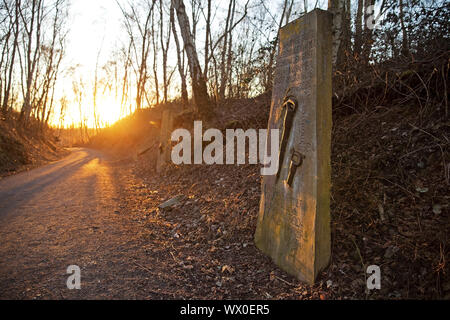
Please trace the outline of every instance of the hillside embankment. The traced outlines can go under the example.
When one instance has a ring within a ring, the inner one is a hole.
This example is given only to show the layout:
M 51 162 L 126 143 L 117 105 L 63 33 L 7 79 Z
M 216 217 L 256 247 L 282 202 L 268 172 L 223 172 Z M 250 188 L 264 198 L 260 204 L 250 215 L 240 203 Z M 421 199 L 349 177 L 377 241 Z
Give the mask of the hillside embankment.
M 9 115 L 9 117 L 4 117 L 0 116 L 0 178 L 9 175 L 17 173 L 24 170 L 28 170 L 59 159 L 69 153 L 61 146 L 60 146 L 52 130 L 48 128 L 44 130 L 35 127 L 33 123 L 25 127 L 13 116 Z
M 228 165 L 169 165 L 158 175 L 155 170 L 161 110 L 168 107 L 180 111 L 175 122 L 177 128 L 192 129 L 195 114 L 176 105 L 162 106 L 139 112 L 108 129 L 92 140 L 91 145 L 114 153 L 131 164 L 139 184 L 130 189 L 127 214 L 132 214 L 141 222 L 148 235 L 148 242 L 158 242 L 162 248 L 174 248 L 170 256 L 160 256 L 167 268 L 173 269 L 173 281 L 186 284 L 180 292 L 172 292 L 173 297 L 326 299 L 371 298 L 403 299 L 408 298 L 450 298 L 450 285 L 448 273 L 450 224 L 449 209 L 450 160 L 449 155 L 449 117 L 447 84 L 448 54 L 426 62 L 407 64 L 401 68 L 399 63 L 370 68 L 370 72 L 352 71 L 336 76 L 333 104 L 332 159 L 332 258 L 330 267 L 323 272 L 315 286 L 305 286 L 279 269 L 253 246 L 253 238 L 259 206 L 261 177 L 259 165 L 232 166 Z M 255 98 L 224 101 L 216 106 L 214 119 L 203 124 L 204 129 L 214 127 L 223 131 L 228 128 L 266 129 L 270 108 L 271 93 L 267 93 Z M 382 271 L 382 289 L 366 292 L 366 270 L 369 265 L 379 265 Z M 179 203 L 170 209 L 158 210 L 159 204 L 178 196 Z M 352 74 L 364 75 L 356 79 Z

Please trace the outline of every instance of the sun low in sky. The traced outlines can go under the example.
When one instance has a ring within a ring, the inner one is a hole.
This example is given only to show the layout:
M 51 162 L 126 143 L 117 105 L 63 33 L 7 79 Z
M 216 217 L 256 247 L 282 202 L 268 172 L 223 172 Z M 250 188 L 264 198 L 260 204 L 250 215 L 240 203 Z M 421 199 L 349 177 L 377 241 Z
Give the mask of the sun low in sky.
M 95 120 L 93 116 L 93 90 L 95 78 L 96 63 L 100 72 L 103 64 L 111 58 L 111 53 L 121 45 L 123 28 L 122 14 L 116 2 L 112 0 L 73 0 L 71 4 L 68 24 L 69 32 L 67 36 L 66 53 L 63 64 L 65 71 L 60 80 L 57 101 L 66 96 L 67 102 L 67 109 L 64 117 L 63 126 L 78 125 L 87 116 L 86 124 L 90 127 L 95 127 Z M 121 99 L 99 85 L 97 97 L 97 114 L 100 127 L 111 125 L 127 113 L 121 105 Z M 74 82 L 82 84 L 83 95 L 81 105 L 81 113 L 79 102 L 76 98 L 73 90 Z M 56 107 L 52 123 L 59 126 L 60 112 Z
M 56 126 L 64 126 L 105 127 L 134 112 L 137 100 L 144 108 L 162 101 L 164 84 L 167 91 L 166 100 L 181 96 L 181 80 L 178 74 L 176 50 L 169 17 L 170 1 L 154 2 L 150 0 L 142 1 L 116 0 L 70 0 L 67 41 L 63 66 L 63 72 L 58 79 L 56 101 L 51 123 Z M 246 10 L 246 1 L 236 1 L 236 11 L 235 24 L 247 16 L 246 23 L 241 23 L 233 32 L 238 34 L 252 30 L 252 34 L 242 46 L 247 46 L 247 51 L 255 53 L 258 47 L 266 48 L 268 42 L 275 38 L 280 17 L 273 15 L 285 1 L 254 0 Z M 206 22 L 201 18 L 199 2 L 184 1 L 189 12 L 193 3 L 197 14 L 196 35 L 195 42 L 200 60 L 204 62 Z M 214 1 L 212 11 L 213 21 L 226 21 L 229 5 L 225 2 Z M 210 41 L 214 42 L 215 54 L 219 53 L 222 27 L 213 22 L 212 35 Z M 150 52 L 145 60 L 147 70 L 144 71 L 144 90 L 137 90 L 137 83 L 141 83 L 141 52 Z M 256 94 L 262 88 L 255 72 L 251 71 L 254 75 L 247 91 Z M 144 40 L 140 38 L 145 22 L 151 20 L 148 30 L 150 34 L 145 51 L 143 47 Z M 292 12 L 292 18 L 302 12 L 301 6 L 309 3 L 311 10 L 312 2 L 299 2 Z M 243 65 L 254 64 L 257 59 L 243 55 L 242 59 L 249 59 Z M 165 67 L 162 55 L 165 40 L 167 58 Z M 65 101 L 66 109 L 62 117 L 60 105 L 61 99 Z M 183 62 L 182 71 L 188 70 L 186 57 L 182 57 Z M 326 6 L 326 0 L 315 1 L 315 6 Z M 176 24 L 179 39 L 183 47 L 179 24 Z M 213 59 L 209 57 L 209 67 L 212 71 Z M 232 90 L 234 81 L 230 81 L 228 91 Z M 247 11 L 250 7 L 255 9 L 251 14 Z M 232 75 L 234 69 L 230 67 L 228 72 Z M 234 36 L 233 41 L 237 42 L 238 38 Z M 256 28 L 255 23 L 262 24 Z M 165 75 L 167 82 L 163 84 Z M 189 19 L 193 19 L 189 13 Z

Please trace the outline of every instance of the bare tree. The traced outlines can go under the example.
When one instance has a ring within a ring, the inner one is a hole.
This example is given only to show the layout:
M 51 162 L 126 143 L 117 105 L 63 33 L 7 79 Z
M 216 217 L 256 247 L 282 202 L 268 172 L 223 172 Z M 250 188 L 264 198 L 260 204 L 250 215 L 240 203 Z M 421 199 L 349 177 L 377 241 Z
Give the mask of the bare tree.
M 184 64 L 181 58 L 181 47 L 179 41 L 176 27 L 175 22 L 174 9 L 172 4 L 171 2 L 170 13 L 170 22 L 172 27 L 171 29 L 173 33 L 176 46 L 177 62 L 177 67 L 178 69 L 181 82 L 181 94 L 182 102 L 183 106 L 186 106 L 188 102 L 188 96 L 186 80 L 186 76 L 184 70 Z
M 373 28 L 372 28 L 370 19 L 373 19 L 373 17 L 370 13 L 370 8 L 374 6 L 375 2 L 375 0 L 364 0 L 364 33 L 363 52 L 362 57 L 363 55 L 363 61 L 367 62 L 369 61 L 372 49 L 373 41 Z
M 157 64 L 158 57 L 158 53 L 159 49 L 158 45 L 158 41 L 157 37 L 159 36 L 157 32 L 155 36 L 155 25 L 154 12 L 152 12 L 152 17 L 151 22 L 152 20 L 151 29 L 151 35 L 153 47 L 153 70 L 154 82 L 155 92 L 156 104 L 159 104 L 160 100 L 159 86 L 158 71 L 158 62 Z
M 61 128 L 63 128 L 67 109 L 68 105 L 68 100 L 66 96 L 63 96 L 60 100 L 60 105 L 59 118 L 59 122 L 58 120 L 59 126 L 60 131 L 61 133 Z
M 7 1 L 3 0 L 3 3 L 8 13 L 10 28 L 8 31 L 9 33 L 5 40 L 4 50 L 8 50 L 8 43 L 9 37 L 12 32 L 13 42 L 10 54 L 9 63 L 5 69 L 4 79 L 5 83 L 4 87 L 2 107 L 3 114 L 6 115 L 8 110 L 8 105 L 10 97 L 12 83 L 13 81 L 13 72 L 16 58 L 16 53 L 18 49 L 19 30 L 19 20 L 20 0 L 16 0 L 9 5 Z M 11 7 L 14 2 L 14 11 Z M 4 57 L 2 53 L 2 62 Z
M 184 49 L 187 55 L 192 82 L 192 90 L 195 103 L 198 112 L 205 116 L 210 116 L 212 110 L 207 90 L 206 81 L 199 63 L 197 52 L 193 36 L 191 32 L 189 20 L 182 0 L 172 0 L 172 4 L 177 14 L 178 22 L 184 43 Z
M 221 76 L 219 93 L 219 97 L 222 101 L 225 97 L 226 79 L 226 60 L 225 62 L 226 57 L 228 42 L 228 38 L 230 35 L 229 27 L 230 23 L 230 20 L 233 13 L 233 3 L 235 3 L 235 0 L 229 0 L 228 12 L 227 14 L 224 33 L 222 48 L 221 57 L 221 66 L 220 70 Z
M 86 124 L 86 116 L 84 112 L 83 111 L 83 100 L 85 88 L 85 86 L 83 81 L 80 77 L 80 79 L 72 82 L 72 87 L 75 98 L 75 102 L 77 103 L 79 112 L 79 117 L 80 123 L 79 121 L 80 136 L 82 141 L 84 141 L 85 135 L 86 132 L 87 134 L 87 127 L 85 130 Z
M 65 0 L 56 0 L 54 4 L 54 14 L 52 22 L 52 34 L 50 42 L 48 45 L 42 45 L 41 48 L 42 54 L 44 58 L 45 67 L 44 80 L 41 89 L 41 94 L 36 106 L 41 112 L 40 116 L 41 124 L 41 129 L 44 129 L 45 125 L 47 125 L 50 115 L 53 110 L 53 105 L 55 89 L 57 78 L 64 52 L 64 45 L 66 33 L 63 29 L 63 24 L 66 17 L 64 9 L 65 9 Z
M 96 132 L 98 132 L 100 126 L 100 122 L 98 110 L 98 101 L 99 81 L 99 76 L 98 72 L 99 66 L 99 60 L 101 52 L 101 49 L 99 49 L 97 55 L 96 63 L 95 68 L 94 75 L 93 88 L 92 92 L 93 102 L 93 110 L 94 124 Z
M 20 117 L 21 120 L 28 121 L 32 108 L 32 91 L 35 87 L 35 74 L 39 58 L 41 39 L 41 29 L 44 17 L 44 11 L 43 0 L 31 0 L 31 7 L 20 10 L 20 15 L 22 19 L 25 39 L 23 43 L 25 55 L 22 65 L 23 65 L 25 81 L 22 82 L 23 84 L 24 99 Z
M 160 35 L 161 49 L 163 60 L 163 87 L 164 103 L 167 103 L 168 99 L 168 89 L 170 80 L 170 76 L 168 74 L 168 68 L 167 64 L 168 60 L 168 54 L 171 37 L 171 29 L 172 27 L 170 22 L 167 27 L 167 32 L 165 35 L 164 25 L 163 2 L 164 1 L 160 0 L 160 6 L 159 4 L 160 14 Z
M 192 30 L 193 42 L 196 43 L 197 39 L 197 26 L 200 20 L 200 15 L 202 8 L 202 0 L 190 0 L 191 12 L 192 26 Z
M 233 55 L 233 49 L 232 51 L 233 45 L 233 33 L 231 30 L 229 36 L 228 50 L 227 57 L 226 73 L 226 78 L 228 86 L 228 96 L 231 97 L 232 95 L 232 70 L 231 66 Z M 233 0 L 233 5 L 231 18 L 230 23 L 233 26 L 236 7 L 236 0 Z
M 328 9 L 333 15 L 333 40 L 332 57 L 332 61 L 333 65 L 336 65 L 338 56 L 340 49 L 342 39 L 342 35 L 344 20 L 345 4 L 345 0 L 329 0 L 328 5 Z
M 130 58 L 132 45 L 130 42 L 127 49 L 122 49 L 122 54 L 121 56 L 123 60 L 123 75 L 122 80 L 121 101 L 121 109 L 123 114 L 127 113 L 126 112 L 126 106 L 129 99 L 129 68 L 131 64 L 131 56 Z M 130 108 L 129 112 L 133 111 Z
M 209 60 L 210 60 L 209 55 L 210 36 L 211 34 L 211 0 L 207 0 L 207 6 L 206 27 L 205 42 L 204 69 L 204 74 L 206 75 L 208 74 Z
M 146 6 L 144 11 L 146 14 L 141 18 L 138 12 L 143 11 L 130 4 L 129 8 L 129 12 L 122 7 L 118 1 L 116 1 L 123 14 L 125 26 L 129 37 L 130 45 L 133 51 L 135 66 L 134 68 L 136 76 L 136 96 L 135 100 L 137 110 L 142 108 L 143 99 L 146 97 L 146 86 L 148 78 L 148 72 L 147 68 L 148 64 L 148 59 L 150 48 L 152 44 L 150 27 L 151 25 L 151 21 L 156 1 L 145 1 Z M 135 29 L 137 29 L 137 36 L 135 30 Z
M 354 53 L 358 56 L 361 54 L 363 41 L 363 20 L 362 22 L 363 14 L 364 0 L 358 0 L 356 16 L 354 24 L 355 24 L 354 48 Z
M 409 44 L 408 35 L 405 24 L 404 13 L 404 5 L 403 0 L 399 0 L 399 15 L 400 23 L 402 34 L 402 49 L 401 51 L 403 56 L 408 56 L 409 54 Z

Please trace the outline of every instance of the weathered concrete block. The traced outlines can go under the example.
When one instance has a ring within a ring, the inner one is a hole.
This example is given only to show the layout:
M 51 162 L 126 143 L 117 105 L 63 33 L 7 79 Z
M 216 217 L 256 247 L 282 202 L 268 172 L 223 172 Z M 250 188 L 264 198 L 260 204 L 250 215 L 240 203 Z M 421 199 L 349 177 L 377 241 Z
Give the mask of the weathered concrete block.
M 158 173 L 161 172 L 162 168 L 171 160 L 171 136 L 173 128 L 173 115 L 171 110 L 164 110 L 162 115 L 160 137 L 160 142 L 157 159 L 157 165 L 156 169 Z
M 261 202 L 255 239 L 257 247 L 272 258 L 276 264 L 289 273 L 310 284 L 314 283 L 317 276 L 329 263 L 331 247 L 330 219 L 331 151 L 332 105 L 332 65 L 331 61 L 332 47 L 332 16 L 329 12 L 317 9 L 283 27 L 280 32 L 280 42 L 275 75 L 269 129 L 280 128 L 280 167 L 277 175 L 263 177 Z

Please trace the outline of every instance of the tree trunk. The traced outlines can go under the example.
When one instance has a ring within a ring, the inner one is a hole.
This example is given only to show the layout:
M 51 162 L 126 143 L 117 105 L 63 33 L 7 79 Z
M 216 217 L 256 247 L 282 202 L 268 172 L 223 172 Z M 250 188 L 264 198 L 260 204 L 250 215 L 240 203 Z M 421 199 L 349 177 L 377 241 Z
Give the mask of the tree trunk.
M 355 28 L 354 47 L 354 51 L 355 55 L 359 57 L 360 56 L 362 51 L 363 35 L 363 21 L 362 23 L 363 11 L 364 1 L 362 0 L 358 0 L 357 13 L 356 12 Z
M 232 30 L 230 30 L 229 39 L 228 49 L 227 62 L 226 74 L 226 78 L 228 82 L 228 96 L 231 98 L 233 94 L 232 85 L 232 53 L 233 55 L 232 47 L 233 43 Z M 230 25 L 232 26 L 234 22 L 236 0 L 233 0 L 233 5 L 232 12 L 231 21 Z
M 221 56 L 221 78 L 220 82 L 219 97 L 221 101 L 225 98 L 226 80 L 226 56 L 228 43 L 229 27 L 232 11 L 233 0 L 229 0 L 229 6 L 226 21 L 224 33 L 223 44 Z
M 13 81 L 12 76 L 13 72 L 16 53 L 18 47 L 19 27 L 19 10 L 20 2 L 17 0 L 15 2 L 15 16 L 13 30 L 14 28 L 14 36 L 13 45 L 9 68 L 8 72 L 8 76 L 5 80 L 6 82 L 5 86 L 5 90 L 3 98 L 2 108 L 4 113 L 6 114 L 8 109 L 8 105 L 11 88 L 12 82 Z
M 30 116 L 32 107 L 31 102 L 31 95 L 33 87 L 33 78 L 37 64 L 37 60 L 38 52 L 40 48 L 40 29 L 42 21 L 42 16 L 43 12 L 41 12 L 42 6 L 42 0 L 33 0 L 31 8 L 31 15 L 29 28 L 24 28 L 26 29 L 27 37 L 26 50 L 27 48 L 26 57 L 26 84 L 25 91 L 24 100 L 20 116 L 20 120 L 27 122 Z M 35 40 L 36 42 L 34 52 L 32 52 L 33 35 L 35 35 Z M 25 19 L 23 23 L 27 23 Z
M 337 66 L 343 65 L 347 56 L 351 53 L 351 15 L 351 5 L 350 0 L 345 0 L 342 15 L 343 15 L 342 24 L 341 42 L 338 53 L 337 62 L 336 60 Z
M 368 20 L 373 18 L 370 12 L 369 8 L 375 5 L 375 0 L 364 0 L 365 4 L 364 5 L 364 38 L 363 53 L 362 57 L 367 64 L 369 62 L 372 49 L 373 41 L 373 32 L 372 21 Z
M 407 56 L 409 55 L 409 45 L 408 36 L 404 21 L 404 7 L 403 0 L 399 0 L 399 11 L 400 9 L 399 17 L 401 26 L 402 34 L 402 55 L 406 57 Z
M 342 32 L 344 16 L 345 0 L 329 0 L 328 5 L 328 9 L 333 15 L 333 39 L 332 56 L 332 60 L 333 66 L 336 66 L 340 49 L 342 37 Z
M 182 61 L 180 51 L 181 53 L 180 46 L 180 45 L 177 32 L 175 23 L 174 10 L 173 6 L 171 4 L 170 13 L 170 20 L 176 46 L 177 58 L 177 65 L 181 81 L 181 95 L 183 107 L 187 106 L 188 102 L 188 94 L 187 90 L 186 77 L 184 71 L 184 64 Z
M 153 69 L 154 79 L 156 98 L 156 104 L 159 104 L 160 100 L 159 88 L 158 71 L 157 65 L 158 51 L 157 41 L 155 39 L 155 31 L 154 33 L 155 25 L 155 21 L 153 15 L 152 16 L 152 29 L 151 36 L 152 34 L 153 52 Z
M 208 74 L 209 58 L 209 42 L 211 27 L 211 0 L 207 0 L 207 12 L 206 27 L 205 46 L 205 57 L 204 68 L 204 72 L 205 78 Z
M 168 32 L 165 39 L 164 38 L 164 23 L 163 6 L 163 2 L 164 1 L 160 0 L 160 37 L 161 47 L 163 58 L 163 98 L 164 103 L 168 103 L 168 92 L 169 80 L 167 74 L 167 68 L 168 52 L 170 43 L 171 33 L 171 26 L 169 23 L 168 28 Z
M 196 49 L 190 29 L 190 25 L 183 1 L 184 0 L 172 0 L 173 7 L 175 8 L 177 15 L 182 37 L 184 42 L 184 48 L 188 58 L 189 67 L 192 80 L 192 90 L 195 104 L 198 112 L 204 116 L 209 117 L 212 111 L 209 98 L 207 91 L 206 81 L 203 74 L 200 66 Z

